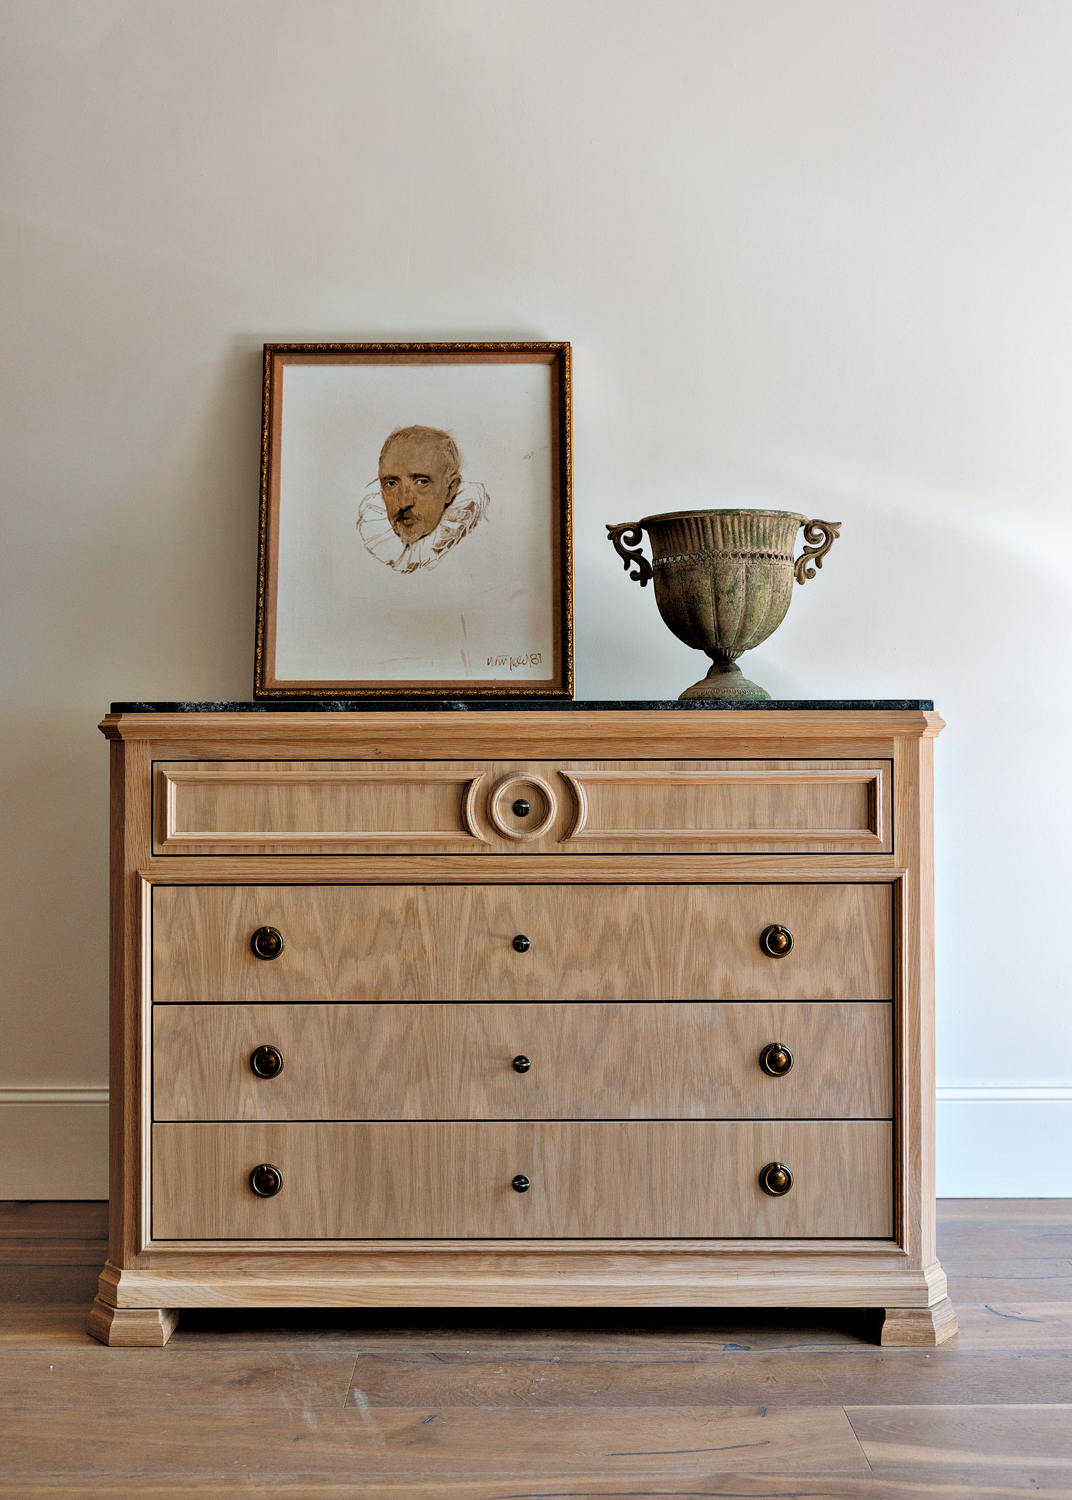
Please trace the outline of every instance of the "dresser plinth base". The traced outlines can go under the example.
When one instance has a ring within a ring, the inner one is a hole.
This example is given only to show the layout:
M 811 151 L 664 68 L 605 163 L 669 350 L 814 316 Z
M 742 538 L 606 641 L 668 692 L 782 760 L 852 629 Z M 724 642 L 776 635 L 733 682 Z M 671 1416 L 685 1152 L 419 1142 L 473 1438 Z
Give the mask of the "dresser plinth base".
M 629 1249 L 532 1248 L 438 1247 L 333 1250 L 149 1251 L 138 1267 L 121 1269 L 109 1263 L 101 1280 L 106 1295 L 124 1308 L 209 1307 L 459 1308 L 464 1307 L 675 1307 L 744 1308 L 748 1307 L 887 1308 L 887 1318 L 914 1329 L 913 1317 L 931 1329 L 932 1303 L 945 1293 L 945 1276 L 937 1262 L 921 1271 L 893 1253 L 810 1253 L 788 1248 L 746 1253 L 645 1247 Z M 911 1342 L 937 1342 L 933 1328 L 928 1339 L 918 1336 Z
M 934 1347 L 951 1339 L 958 1331 L 958 1320 L 951 1302 L 947 1297 L 927 1308 L 905 1307 L 886 1307 L 880 1342 L 883 1346 L 920 1347 Z
M 87 1323 L 87 1333 L 106 1345 L 120 1347 L 163 1347 L 179 1323 L 179 1310 L 171 1308 L 116 1308 L 103 1303 L 98 1296 L 92 1305 Z

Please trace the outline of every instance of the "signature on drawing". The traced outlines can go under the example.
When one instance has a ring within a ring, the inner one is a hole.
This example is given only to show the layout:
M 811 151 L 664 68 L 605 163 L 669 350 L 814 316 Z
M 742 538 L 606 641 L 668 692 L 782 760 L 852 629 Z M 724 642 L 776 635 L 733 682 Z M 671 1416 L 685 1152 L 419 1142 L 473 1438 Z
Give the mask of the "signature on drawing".
M 503 655 L 488 656 L 487 661 L 487 667 L 507 668 L 511 671 L 524 666 L 540 666 L 542 662 L 542 652 L 533 652 L 517 656 Z

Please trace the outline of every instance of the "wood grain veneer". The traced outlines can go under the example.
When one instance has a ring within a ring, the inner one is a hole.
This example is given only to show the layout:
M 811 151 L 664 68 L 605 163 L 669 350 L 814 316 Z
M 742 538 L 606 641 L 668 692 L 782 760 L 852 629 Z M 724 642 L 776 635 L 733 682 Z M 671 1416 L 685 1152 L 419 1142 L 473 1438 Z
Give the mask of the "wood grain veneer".
M 160 1239 L 456 1238 L 771 1237 L 887 1237 L 892 1233 L 891 1128 L 887 1122 L 509 1122 L 156 1124 L 153 1129 L 153 1233 Z M 777 1160 L 792 1167 L 794 1187 L 782 1198 L 761 1191 L 757 1177 L 764 1164 Z M 281 1170 L 284 1186 L 274 1198 L 259 1198 L 249 1190 L 249 1172 L 264 1161 Z M 528 1175 L 533 1186 L 519 1194 L 510 1185 L 516 1174 Z
M 156 887 L 153 905 L 153 999 L 158 1003 L 333 1001 L 457 1001 L 789 999 L 892 999 L 891 892 L 887 885 L 800 885 L 731 886 L 514 886 Z M 283 932 L 287 948 L 277 960 L 261 961 L 250 952 L 251 935 L 264 924 Z M 762 931 L 775 922 L 790 927 L 796 942 L 787 957 L 771 958 L 759 948 Z M 518 933 L 531 939 L 530 951 L 518 953 L 511 944 Z
M 286 1005 L 156 1006 L 154 1013 L 154 1115 L 157 1120 L 210 1120 L 616 1118 L 889 1118 L 892 1113 L 892 1017 L 889 1003 L 653 1003 L 581 1004 L 456 1005 Z M 762 1048 L 776 1041 L 791 1047 L 795 1064 L 785 1076 L 772 1077 L 759 1065 Z M 276 1078 L 258 1078 L 249 1065 L 255 1047 L 277 1046 L 285 1062 Z M 514 1071 L 513 1058 L 528 1057 L 529 1071 Z

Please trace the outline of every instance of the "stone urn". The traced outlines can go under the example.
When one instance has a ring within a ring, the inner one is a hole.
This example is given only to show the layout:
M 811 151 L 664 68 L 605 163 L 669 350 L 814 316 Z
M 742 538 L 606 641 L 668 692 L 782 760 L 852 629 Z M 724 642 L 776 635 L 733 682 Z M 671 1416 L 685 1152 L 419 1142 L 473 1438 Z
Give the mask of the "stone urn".
M 767 700 L 771 695 L 743 676 L 736 659 L 768 638 L 782 622 L 790 602 L 794 577 L 801 584 L 813 577 L 839 533 L 841 524 L 809 519 L 799 514 L 766 510 L 724 509 L 665 513 L 607 527 L 609 538 L 632 578 L 643 587 L 654 577 L 656 603 L 667 627 L 686 644 L 704 652 L 713 662 L 705 678 L 680 693 L 680 699 L 709 698 L 737 700 Z M 798 558 L 793 556 L 797 531 L 802 526 L 807 544 Z M 643 555 L 642 545 L 645 530 L 650 540 L 652 562 Z

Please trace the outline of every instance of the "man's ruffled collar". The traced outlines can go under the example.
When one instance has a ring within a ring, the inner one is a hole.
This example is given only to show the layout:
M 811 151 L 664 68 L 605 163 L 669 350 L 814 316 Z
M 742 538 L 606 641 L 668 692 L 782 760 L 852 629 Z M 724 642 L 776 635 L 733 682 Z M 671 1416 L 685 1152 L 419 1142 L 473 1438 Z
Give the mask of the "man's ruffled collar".
M 448 551 L 472 531 L 486 515 L 490 500 L 482 484 L 471 481 L 462 485 L 435 531 L 409 544 L 404 543 L 391 528 L 382 494 L 378 489 L 361 503 L 356 526 L 364 546 L 378 560 L 400 573 L 410 573 L 419 569 L 434 567 Z

